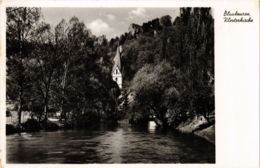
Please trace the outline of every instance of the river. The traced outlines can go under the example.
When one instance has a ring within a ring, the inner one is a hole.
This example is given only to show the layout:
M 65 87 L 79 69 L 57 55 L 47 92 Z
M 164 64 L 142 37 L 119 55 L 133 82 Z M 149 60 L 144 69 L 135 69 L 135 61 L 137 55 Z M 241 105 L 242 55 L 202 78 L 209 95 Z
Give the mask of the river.
M 135 129 L 128 126 L 123 126 L 112 129 L 102 127 L 99 129 L 90 131 L 84 130 L 62 130 L 55 132 L 46 132 L 28 133 L 9 135 L 7 137 L 7 163 L 215 163 L 215 146 L 202 139 L 192 135 L 188 135 L 170 132 L 161 132 L 156 130 L 154 124 L 150 123 L 150 126 L 146 130 Z

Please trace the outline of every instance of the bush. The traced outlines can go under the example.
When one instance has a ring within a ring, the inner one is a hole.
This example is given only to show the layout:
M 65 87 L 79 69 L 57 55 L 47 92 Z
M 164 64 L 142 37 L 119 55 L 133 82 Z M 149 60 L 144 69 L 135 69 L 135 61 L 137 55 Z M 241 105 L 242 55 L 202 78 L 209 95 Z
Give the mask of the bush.
M 24 123 L 22 124 L 22 128 L 23 127 L 25 132 L 33 132 L 40 131 L 41 128 L 39 122 L 37 120 L 33 119 L 29 119 Z
M 43 129 L 47 131 L 55 131 L 59 129 L 61 127 L 57 126 L 59 125 L 55 123 L 48 120 L 46 121 L 44 121 L 42 125 Z
M 8 135 L 12 134 L 17 133 L 17 128 L 16 130 L 15 126 L 8 124 L 6 124 L 6 135 Z

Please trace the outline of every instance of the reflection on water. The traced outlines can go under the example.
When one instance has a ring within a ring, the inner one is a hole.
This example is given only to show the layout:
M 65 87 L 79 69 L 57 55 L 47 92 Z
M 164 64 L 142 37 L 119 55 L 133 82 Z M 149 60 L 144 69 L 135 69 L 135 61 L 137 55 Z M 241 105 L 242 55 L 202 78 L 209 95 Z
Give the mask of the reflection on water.
M 154 121 L 150 121 L 148 124 L 148 131 L 151 133 L 155 133 L 156 127 L 156 123 Z
M 215 147 L 202 139 L 192 136 L 174 133 L 161 133 L 156 130 L 154 123 L 149 123 L 148 130 L 138 130 L 128 127 L 120 127 L 111 130 L 103 128 L 95 131 L 75 130 L 52 132 L 42 132 L 29 134 L 29 133 L 18 135 L 19 134 L 7 136 L 7 162 L 10 163 L 215 163 Z

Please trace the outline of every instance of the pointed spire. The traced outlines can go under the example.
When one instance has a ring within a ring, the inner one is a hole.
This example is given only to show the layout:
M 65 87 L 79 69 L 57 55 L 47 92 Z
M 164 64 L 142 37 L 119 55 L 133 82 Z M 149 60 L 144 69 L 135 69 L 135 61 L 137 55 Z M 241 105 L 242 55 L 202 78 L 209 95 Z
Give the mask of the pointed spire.
M 121 54 L 120 50 L 121 50 L 120 46 L 118 47 L 117 48 L 116 54 L 113 60 L 114 64 L 113 68 L 113 72 L 116 68 L 117 66 L 121 73 Z

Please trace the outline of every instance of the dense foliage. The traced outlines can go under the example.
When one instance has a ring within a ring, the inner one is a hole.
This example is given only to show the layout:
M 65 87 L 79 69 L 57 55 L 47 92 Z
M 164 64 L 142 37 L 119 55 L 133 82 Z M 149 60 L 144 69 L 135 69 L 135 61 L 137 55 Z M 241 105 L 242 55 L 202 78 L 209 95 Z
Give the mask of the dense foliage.
M 16 104 L 15 109 L 19 114 L 19 124 L 21 124 L 21 111 L 32 111 L 31 115 L 36 117 L 40 122 L 46 120 L 50 113 L 60 111 L 62 117 L 61 118 L 75 126 L 82 126 L 105 119 L 110 120 L 116 120 L 114 113 L 116 106 L 116 98 L 119 94 L 119 88 L 110 75 L 112 63 L 107 56 L 108 44 L 105 38 L 100 45 L 97 37 L 93 36 L 86 26 L 75 17 L 71 18 L 68 23 L 63 19 L 55 28 L 54 33 L 48 24 L 41 21 L 40 9 L 36 8 L 7 8 L 7 77 L 7 101 Z
M 175 127 L 182 121 L 194 115 L 203 115 L 209 120 L 214 113 L 214 21 L 212 17 L 210 8 L 180 8 L 180 15 L 173 21 L 169 15 L 157 18 L 142 25 L 136 34 L 126 33 L 109 41 L 104 36 L 98 37 L 94 36 L 78 18 L 74 17 L 67 22 L 63 20 L 52 30 L 49 24 L 44 23 L 39 8 L 7 8 L 7 101 L 15 106 L 14 110 L 18 112 L 19 124 L 21 124 L 21 112 L 30 111 L 32 116 L 40 122 L 47 121 L 48 117 L 55 112 L 61 112 L 61 121 L 77 127 L 88 126 L 95 122 L 110 121 L 114 122 L 119 119 L 127 118 L 133 123 L 143 123 L 154 117 L 157 124 L 164 128 L 171 126 Z M 123 45 L 122 61 L 123 85 L 122 97 L 118 99 L 120 92 L 118 87 L 111 77 L 112 62 L 117 45 Z M 129 99 L 130 94 L 134 99 Z M 123 107 L 119 109 L 121 103 Z
M 161 17 L 160 22 L 163 28 L 157 30 L 158 34 L 154 34 L 145 32 L 140 34 L 133 40 L 126 40 L 124 44 L 125 54 L 123 58 L 125 62 L 124 76 L 126 76 L 125 80 L 127 80 L 131 83 L 129 89 L 136 95 L 132 105 L 132 120 L 135 122 L 147 120 L 148 116 L 154 115 L 162 127 L 168 127 L 169 125 L 176 127 L 182 121 L 194 115 L 202 115 L 209 120 L 210 116 L 214 116 L 214 22 L 209 8 L 182 8 L 180 16 L 175 19 L 172 24 L 169 16 Z

